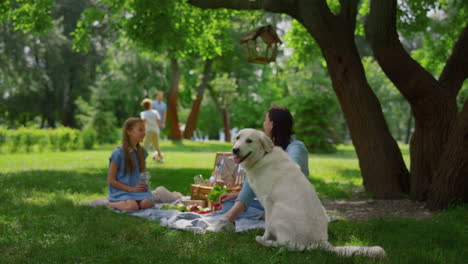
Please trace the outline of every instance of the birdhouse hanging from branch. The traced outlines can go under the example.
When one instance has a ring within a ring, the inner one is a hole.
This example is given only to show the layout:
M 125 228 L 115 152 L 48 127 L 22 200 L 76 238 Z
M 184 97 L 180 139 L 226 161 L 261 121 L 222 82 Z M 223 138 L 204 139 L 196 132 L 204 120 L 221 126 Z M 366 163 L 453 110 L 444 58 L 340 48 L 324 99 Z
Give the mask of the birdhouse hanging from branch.
M 252 63 L 265 64 L 275 61 L 276 58 L 278 45 L 282 43 L 278 36 L 271 25 L 261 27 L 256 30 L 249 33 L 242 39 L 241 43 L 245 46 L 248 58 L 248 62 Z M 263 42 L 257 43 L 257 39 L 259 36 Z

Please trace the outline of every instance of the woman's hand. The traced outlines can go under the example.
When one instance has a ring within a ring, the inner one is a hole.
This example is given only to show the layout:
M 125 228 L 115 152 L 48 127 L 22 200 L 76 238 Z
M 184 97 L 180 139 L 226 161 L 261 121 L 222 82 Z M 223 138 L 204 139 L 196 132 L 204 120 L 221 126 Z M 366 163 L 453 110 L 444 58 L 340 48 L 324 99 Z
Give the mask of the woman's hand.
M 145 192 L 147 189 L 147 185 L 145 183 L 141 182 L 139 182 L 135 187 L 131 187 L 130 193 L 131 192 Z
M 222 203 L 227 202 L 225 201 L 236 199 L 238 197 L 239 193 L 225 193 L 221 195 L 219 199 L 219 202 Z

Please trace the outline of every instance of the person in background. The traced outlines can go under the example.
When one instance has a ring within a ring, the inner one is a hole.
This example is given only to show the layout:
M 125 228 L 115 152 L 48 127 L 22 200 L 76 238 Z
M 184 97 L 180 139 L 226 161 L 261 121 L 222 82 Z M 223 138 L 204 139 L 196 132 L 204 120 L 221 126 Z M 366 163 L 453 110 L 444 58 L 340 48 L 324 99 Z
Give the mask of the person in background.
M 143 142 L 143 146 L 147 151 L 150 144 L 154 148 L 155 152 L 152 156 L 154 160 L 156 160 L 159 162 L 163 162 L 163 156 L 159 146 L 160 138 L 160 128 L 161 118 L 157 110 L 152 109 L 152 103 L 151 99 L 147 98 L 141 101 L 141 105 L 144 110 L 140 114 L 141 119 L 144 121 L 146 130 L 146 135 Z
M 127 210 L 136 211 L 142 209 L 153 207 L 153 196 L 147 183 L 140 182 L 139 175 L 146 172 L 145 158 L 148 154 L 144 148 L 140 146 L 139 142 L 143 141 L 145 134 L 145 126 L 143 120 L 139 118 L 130 118 L 125 121 L 123 126 L 121 146 L 116 147 L 110 156 L 108 172 L 108 186 L 109 190 L 108 199 L 108 205 L 113 208 L 121 210 Z
M 309 179 L 308 156 L 308 152 L 303 142 L 297 140 L 293 134 L 293 118 L 287 107 L 277 106 L 272 106 L 265 115 L 263 126 L 265 134 L 271 138 L 275 146 L 278 146 L 288 153 L 291 159 L 298 164 L 305 177 Z M 219 200 L 222 204 L 224 214 L 220 221 L 208 228 L 207 230 L 217 232 L 225 230 L 235 230 L 234 223 L 239 215 L 250 207 L 265 211 L 263 207 L 257 199 L 256 201 L 256 196 L 249 184 L 248 179 L 246 179 L 240 192 L 236 193 L 226 193 L 220 196 Z
M 164 94 L 162 91 L 158 91 L 156 95 L 156 100 L 153 100 L 152 104 L 153 108 L 153 109 L 157 110 L 161 117 L 160 128 L 163 129 L 165 128 L 166 117 L 167 111 L 167 106 L 165 102 L 163 100 Z

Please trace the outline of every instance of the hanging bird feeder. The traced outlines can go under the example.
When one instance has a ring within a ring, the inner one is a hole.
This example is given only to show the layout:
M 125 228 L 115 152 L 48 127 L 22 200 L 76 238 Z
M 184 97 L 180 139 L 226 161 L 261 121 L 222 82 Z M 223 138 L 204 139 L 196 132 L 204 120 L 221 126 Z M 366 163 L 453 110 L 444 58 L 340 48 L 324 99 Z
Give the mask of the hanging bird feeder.
M 261 27 L 256 30 L 249 33 L 242 39 L 241 43 L 245 46 L 248 58 L 248 62 L 252 63 L 265 64 L 275 61 L 276 58 L 278 45 L 282 43 L 278 36 L 271 25 Z M 260 37 L 263 42 L 257 44 L 257 38 Z

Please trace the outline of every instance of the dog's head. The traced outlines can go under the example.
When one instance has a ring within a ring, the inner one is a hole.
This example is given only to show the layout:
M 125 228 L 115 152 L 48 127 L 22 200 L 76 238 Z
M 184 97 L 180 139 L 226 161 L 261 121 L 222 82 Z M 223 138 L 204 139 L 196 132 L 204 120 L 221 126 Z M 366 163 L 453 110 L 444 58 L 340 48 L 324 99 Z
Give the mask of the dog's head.
M 271 140 L 266 134 L 261 131 L 253 129 L 243 129 L 238 132 L 234 138 L 234 145 L 232 151 L 234 155 L 234 162 L 239 164 L 243 162 L 245 167 L 251 167 L 253 164 L 267 153 L 273 151 L 274 144 Z

